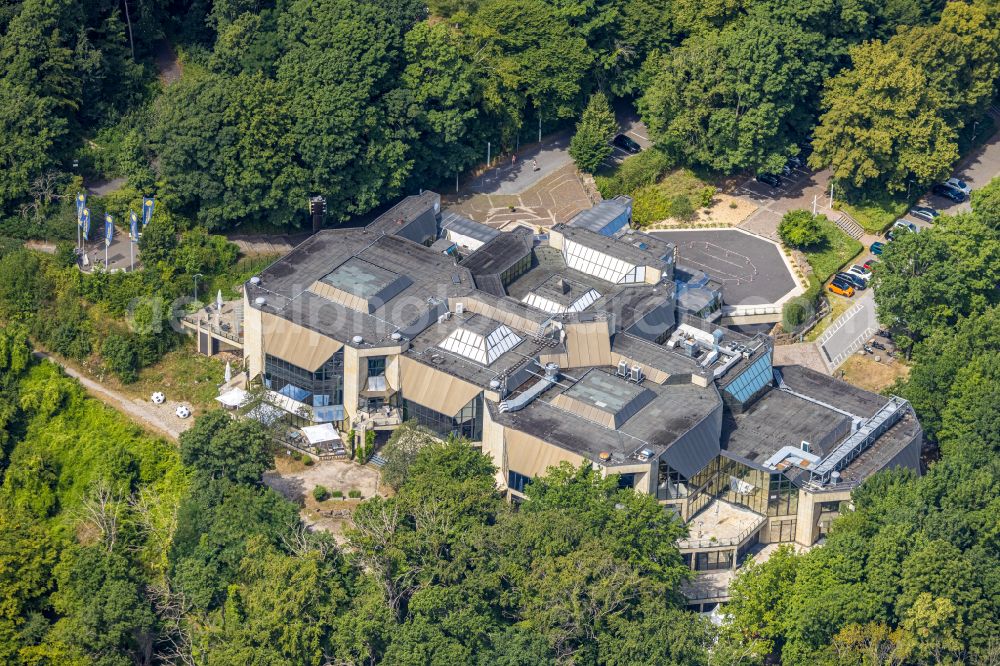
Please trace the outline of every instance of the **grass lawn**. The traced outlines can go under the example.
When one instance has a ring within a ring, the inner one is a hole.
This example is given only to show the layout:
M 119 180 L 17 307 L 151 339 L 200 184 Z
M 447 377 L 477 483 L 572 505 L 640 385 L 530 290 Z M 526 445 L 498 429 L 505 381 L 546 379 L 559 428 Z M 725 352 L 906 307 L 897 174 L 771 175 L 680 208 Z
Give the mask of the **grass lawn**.
M 220 406 L 214 399 L 218 394 L 218 386 L 223 382 L 225 362 L 214 357 L 207 357 L 196 353 L 194 347 L 194 337 L 187 340 L 182 348 L 169 352 L 156 364 L 140 371 L 138 380 L 133 383 L 119 386 L 117 381 L 113 382 L 122 392 L 138 398 L 147 399 L 155 391 L 164 391 L 170 399 L 188 403 L 197 409 L 206 410 Z M 239 370 L 233 367 L 234 374 Z
M 844 380 L 863 389 L 879 393 L 895 384 L 898 380 L 905 379 L 908 375 L 910 370 L 908 366 L 898 361 L 887 363 L 877 362 L 872 356 L 854 354 L 847 359 L 839 369 Z
M 820 245 L 802 250 L 813 271 L 813 274 L 819 282 L 824 283 L 827 279 L 864 250 L 860 242 L 850 237 L 842 231 L 831 221 L 822 217 L 818 220 L 825 240 Z
M 840 296 L 828 292 L 831 309 L 827 315 L 817 323 L 815 327 L 808 332 L 803 338 L 805 342 L 813 342 L 821 335 L 830 324 L 838 319 L 853 303 L 853 299 Z
M 877 198 L 871 198 L 853 203 L 842 202 L 836 205 L 853 218 L 868 232 L 874 234 L 879 234 L 907 212 L 912 205 L 917 201 L 922 193 L 914 187 L 910 199 L 906 199 L 904 195 L 892 196 L 886 193 Z
M 675 207 L 674 202 L 679 197 L 686 197 L 690 203 L 692 211 L 701 208 L 707 199 L 714 193 L 714 189 L 688 169 L 678 169 L 669 173 L 654 184 L 641 187 L 633 192 L 633 219 L 641 228 L 674 216 Z

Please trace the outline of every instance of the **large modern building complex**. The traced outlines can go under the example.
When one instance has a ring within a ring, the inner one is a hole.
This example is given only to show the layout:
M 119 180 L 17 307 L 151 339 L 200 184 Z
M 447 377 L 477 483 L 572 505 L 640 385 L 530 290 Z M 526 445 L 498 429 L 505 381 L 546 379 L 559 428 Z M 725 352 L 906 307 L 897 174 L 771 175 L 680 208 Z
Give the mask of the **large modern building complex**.
M 387 431 L 412 418 L 444 437 L 454 433 L 469 439 L 494 458 L 500 485 L 517 501 L 534 478 L 558 463 L 589 464 L 639 492 L 651 495 L 689 524 L 690 537 L 679 544 L 686 561 L 697 571 L 731 569 L 757 545 L 791 541 L 807 547 L 819 539 L 855 485 L 882 468 L 918 466 L 923 433 L 907 401 L 872 394 L 803 367 L 772 365 L 772 340 L 766 335 L 747 336 L 714 323 L 725 295 L 709 275 L 677 268 L 675 248 L 665 240 L 630 229 L 628 199 L 605 202 L 541 236 L 526 228 L 502 232 L 453 214 L 441 216 L 439 196 L 429 192 L 407 198 L 365 228 L 322 230 L 244 285 L 243 346 L 250 380 L 259 378 L 277 404 L 305 424 L 331 422 L 342 432 Z

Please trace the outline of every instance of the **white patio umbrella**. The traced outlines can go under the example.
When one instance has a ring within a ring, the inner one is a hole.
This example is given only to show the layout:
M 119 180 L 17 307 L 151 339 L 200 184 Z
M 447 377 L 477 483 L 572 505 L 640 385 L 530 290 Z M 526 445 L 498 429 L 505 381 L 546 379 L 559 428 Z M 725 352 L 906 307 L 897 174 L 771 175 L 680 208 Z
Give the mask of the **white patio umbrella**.
M 225 367 L 225 373 L 224 378 L 226 383 L 230 382 L 232 378 L 232 372 L 231 365 L 228 360 Z
M 223 303 L 222 293 L 220 288 L 217 293 L 216 305 L 218 310 L 221 311 Z

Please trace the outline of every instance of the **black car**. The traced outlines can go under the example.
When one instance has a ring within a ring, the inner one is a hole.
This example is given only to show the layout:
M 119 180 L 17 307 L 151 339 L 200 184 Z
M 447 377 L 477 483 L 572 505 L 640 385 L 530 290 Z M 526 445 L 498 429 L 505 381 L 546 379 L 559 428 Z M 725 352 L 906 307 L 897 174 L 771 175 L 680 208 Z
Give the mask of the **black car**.
M 760 182 L 764 183 L 774 188 L 780 187 L 782 183 L 781 179 L 777 175 L 771 174 L 761 173 L 756 176 L 756 180 Z
M 961 203 L 965 201 L 966 197 L 965 193 L 944 183 L 938 183 L 933 186 L 932 191 L 935 194 L 951 200 L 957 203 Z
M 636 154 L 641 151 L 641 146 L 635 141 L 629 137 L 623 134 L 619 134 L 614 137 L 612 142 L 614 146 L 622 149 L 629 153 Z
M 834 280 L 839 280 L 847 283 L 854 287 L 856 291 L 860 291 L 866 289 L 866 284 L 864 280 L 858 276 L 847 273 L 842 272 L 835 274 Z

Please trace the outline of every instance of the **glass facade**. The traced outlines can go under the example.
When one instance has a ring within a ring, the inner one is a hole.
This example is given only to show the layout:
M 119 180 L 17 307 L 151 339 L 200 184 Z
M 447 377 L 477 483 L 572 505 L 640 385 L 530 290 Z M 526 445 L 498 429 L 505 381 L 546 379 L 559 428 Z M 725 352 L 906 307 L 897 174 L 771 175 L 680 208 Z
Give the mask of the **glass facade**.
M 482 440 L 483 414 L 482 394 L 474 398 L 454 416 L 445 415 L 410 400 L 403 399 L 404 419 L 414 419 L 440 436 L 445 437 L 452 434 L 464 437 L 472 441 Z
M 770 479 L 767 512 L 767 516 L 777 516 L 796 515 L 798 506 L 798 489 L 784 474 L 777 472 L 770 475 Z
M 732 550 L 722 550 L 724 551 L 700 552 L 695 554 L 695 570 L 700 571 L 727 569 L 733 568 L 734 554 Z
M 688 497 L 688 481 L 681 473 L 673 469 L 664 461 L 660 459 L 658 467 L 657 499 L 663 500 L 682 499 Z
M 504 286 L 508 286 L 519 277 L 530 269 L 532 264 L 532 256 L 530 252 L 500 274 L 501 281 Z
M 762 389 L 772 381 L 773 375 L 771 356 L 769 352 L 754 362 L 735 379 L 722 390 L 741 404 L 746 404 Z
M 280 392 L 289 384 L 304 390 L 309 394 L 304 401 L 311 402 L 315 406 L 339 405 L 343 403 L 343 350 L 337 352 L 322 366 L 313 373 L 271 355 L 265 355 L 264 378 L 267 386 L 272 390 Z
M 582 272 L 615 284 L 624 283 L 640 283 L 645 281 L 645 266 L 637 266 L 588 247 L 574 241 L 566 240 L 564 244 L 563 252 L 565 260 L 568 266 Z

